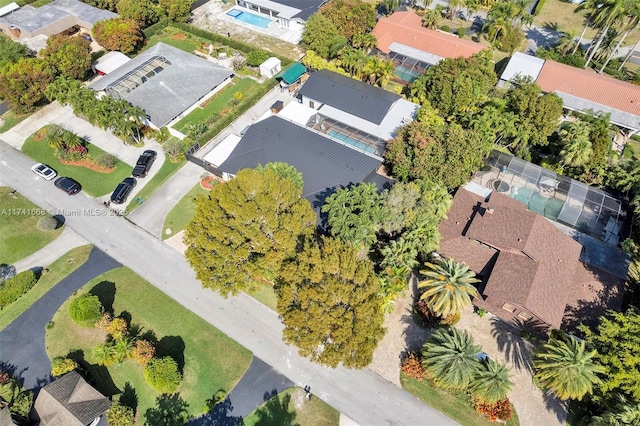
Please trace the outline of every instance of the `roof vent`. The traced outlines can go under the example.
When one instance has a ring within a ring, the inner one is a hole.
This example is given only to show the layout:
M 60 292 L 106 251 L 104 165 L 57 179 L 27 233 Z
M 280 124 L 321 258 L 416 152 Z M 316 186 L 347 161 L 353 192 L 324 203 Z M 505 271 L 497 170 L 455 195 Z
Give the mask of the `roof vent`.
M 486 212 L 489 214 L 493 214 L 495 210 L 493 207 L 490 207 L 486 209 Z
M 520 238 L 517 239 L 518 242 L 522 242 L 522 239 Z

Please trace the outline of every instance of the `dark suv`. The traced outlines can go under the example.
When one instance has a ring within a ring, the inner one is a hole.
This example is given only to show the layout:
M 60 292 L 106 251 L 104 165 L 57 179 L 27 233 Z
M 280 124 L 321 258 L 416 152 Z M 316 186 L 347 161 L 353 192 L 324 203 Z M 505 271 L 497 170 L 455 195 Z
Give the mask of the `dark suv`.
M 151 150 L 145 150 L 142 155 L 138 159 L 136 165 L 132 172 L 132 176 L 136 177 L 140 177 L 142 178 L 146 176 L 152 165 L 157 155 L 155 151 Z
M 128 177 L 123 180 L 116 188 L 113 193 L 111 197 L 111 202 L 117 204 L 121 204 L 125 202 L 130 193 L 137 183 L 135 178 Z
M 78 193 L 81 189 L 81 185 L 73 179 L 65 177 L 60 177 L 54 181 L 54 185 L 58 188 L 64 191 L 69 195 L 73 195 Z

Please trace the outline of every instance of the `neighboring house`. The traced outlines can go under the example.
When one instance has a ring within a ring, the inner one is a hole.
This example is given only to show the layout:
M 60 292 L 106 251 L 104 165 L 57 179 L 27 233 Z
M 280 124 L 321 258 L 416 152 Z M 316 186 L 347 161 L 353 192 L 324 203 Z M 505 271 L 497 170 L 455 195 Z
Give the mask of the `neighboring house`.
M 457 190 L 448 218 L 440 226 L 441 242 L 439 252 L 441 256 L 467 263 L 480 278 L 479 291 L 480 296 L 474 299 L 473 304 L 519 327 L 538 332 L 547 332 L 552 328 L 572 329 L 580 323 L 593 325 L 606 309 L 621 309 L 624 281 L 592 265 L 583 264 L 580 260 L 582 245 L 564 233 L 541 215 L 527 210 L 525 205 L 503 194 L 492 192 L 473 183 Z
M 640 86 L 619 80 L 604 74 L 599 74 L 590 69 L 586 70 L 563 64 L 550 60 L 544 60 L 520 53 L 515 53 L 511 58 L 507 66 L 501 76 L 499 85 L 507 85 L 512 82 L 516 76 L 529 77 L 539 85 L 543 91 L 556 93 L 563 101 L 565 109 L 582 113 L 586 113 L 590 111 L 601 114 L 609 114 L 611 123 L 623 129 L 627 137 L 640 131 Z
M 116 70 L 127 63 L 131 60 L 129 57 L 118 51 L 112 51 L 105 54 L 92 63 L 91 67 L 94 73 L 101 75 L 106 75 Z
M 484 47 L 478 43 L 462 39 L 453 34 L 429 29 L 422 26 L 422 18 L 412 11 L 396 12 L 390 16 L 379 20 L 372 32 L 377 37 L 377 49 L 387 55 L 388 59 L 393 60 L 396 70 L 396 76 L 405 83 L 410 83 L 429 67 L 435 65 L 445 58 L 455 58 L 462 57 L 467 58 L 481 51 Z
M 15 39 L 21 40 L 30 39 L 40 35 L 51 36 L 62 32 L 76 26 L 91 31 L 93 25 L 99 21 L 118 17 L 118 15 L 112 12 L 96 8 L 78 0 L 55 0 L 38 8 L 27 5 L 0 17 L 0 30 Z
M 77 373 L 73 371 L 60 377 L 42 388 L 37 397 L 32 412 L 32 416 L 35 421 L 39 421 L 40 426 L 98 426 L 107 425 L 104 415 L 111 405 L 110 400 L 90 385 Z
M 234 73 L 231 69 L 214 64 L 206 60 L 163 43 L 158 43 L 133 59 L 88 86 L 101 94 L 107 94 L 117 99 L 124 99 L 146 111 L 149 126 L 157 129 L 178 120 L 197 107 L 198 103 L 211 97 L 231 81 Z
M 263 16 L 267 16 L 271 19 L 277 21 L 280 27 L 285 28 L 302 29 L 308 18 L 320 8 L 327 0 L 236 0 L 236 5 L 244 7 L 246 9 Z

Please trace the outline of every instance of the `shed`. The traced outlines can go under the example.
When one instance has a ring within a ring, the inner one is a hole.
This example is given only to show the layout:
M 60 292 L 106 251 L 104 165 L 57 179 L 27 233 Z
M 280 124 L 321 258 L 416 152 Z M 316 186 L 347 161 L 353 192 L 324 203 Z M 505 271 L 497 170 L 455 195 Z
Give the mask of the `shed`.
M 267 78 L 271 78 L 279 72 L 281 71 L 281 60 L 275 57 L 271 57 L 268 59 L 259 66 L 261 75 Z
M 102 75 L 106 75 L 112 72 L 120 67 L 130 61 L 130 58 L 118 51 L 112 51 L 107 53 L 92 63 L 92 70 L 97 74 Z
M 296 83 L 307 71 L 304 65 L 298 62 L 295 62 L 288 67 L 280 73 L 279 77 L 285 85 L 290 85 Z

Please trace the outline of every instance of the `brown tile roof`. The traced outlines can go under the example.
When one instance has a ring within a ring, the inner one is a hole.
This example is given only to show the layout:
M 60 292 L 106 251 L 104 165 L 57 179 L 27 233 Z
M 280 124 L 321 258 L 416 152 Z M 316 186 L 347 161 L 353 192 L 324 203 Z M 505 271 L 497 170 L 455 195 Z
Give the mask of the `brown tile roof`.
M 544 92 L 561 92 L 635 115 L 640 115 L 640 86 L 625 82 L 606 75 L 602 75 L 590 70 L 586 70 L 563 64 L 550 60 L 546 60 L 536 82 Z
M 72 371 L 43 387 L 38 396 L 34 405 L 35 412 L 40 421 L 40 426 L 86 426 L 109 409 L 111 402 L 104 396 L 90 385 L 76 372 Z
M 482 50 L 483 46 L 478 43 L 462 39 L 456 36 L 428 29 L 422 26 L 422 19 L 412 11 L 396 12 L 389 17 L 381 18 L 374 28 L 373 33 L 377 39 L 377 48 L 385 53 L 389 53 L 389 47 L 393 41 L 445 58 L 456 58 L 461 56 L 467 58 Z
M 477 272 L 483 269 L 481 262 L 486 257 L 478 247 L 480 242 L 493 247 L 500 252 L 483 291 L 483 295 L 492 296 L 519 304 L 547 323 L 556 328 L 560 326 L 566 305 L 566 297 L 574 282 L 574 271 L 580 263 L 579 258 L 582 246 L 539 215 L 526 209 L 524 205 L 504 195 L 494 192 L 487 203 L 480 197 L 462 188 L 457 191 L 447 220 L 440 225 L 442 255 L 470 263 L 472 269 Z M 472 261 L 467 261 L 468 255 Z

